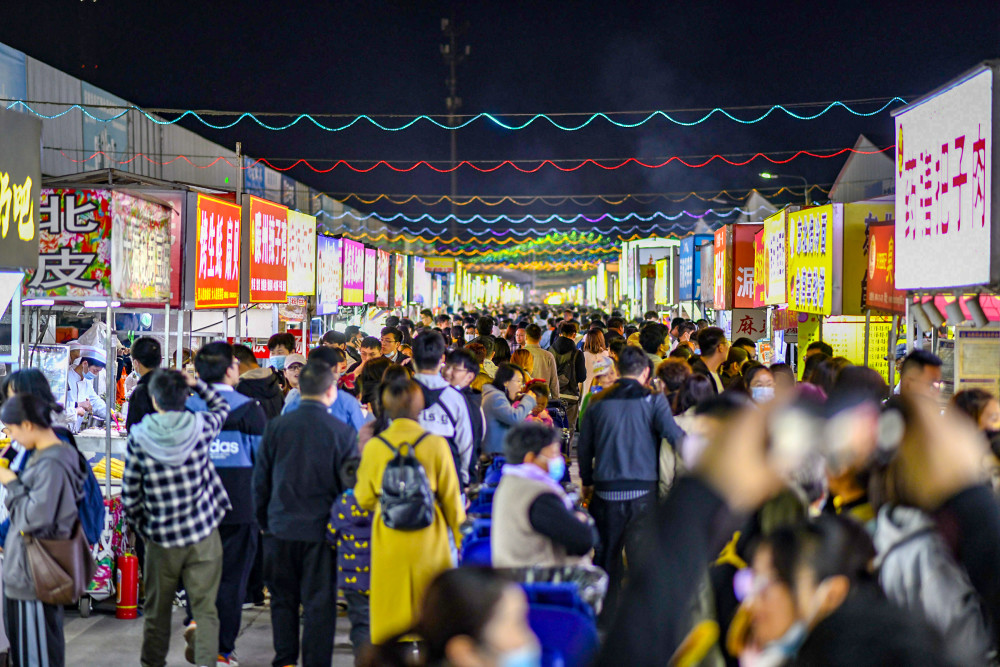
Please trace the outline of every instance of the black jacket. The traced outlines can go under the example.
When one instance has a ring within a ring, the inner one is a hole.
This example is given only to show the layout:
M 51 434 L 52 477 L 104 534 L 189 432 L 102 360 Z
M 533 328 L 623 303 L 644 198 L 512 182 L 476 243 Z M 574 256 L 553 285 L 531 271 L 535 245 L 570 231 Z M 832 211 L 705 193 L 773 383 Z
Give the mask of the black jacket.
M 560 378 L 560 394 L 579 396 L 580 390 L 579 385 L 585 382 L 587 374 L 586 363 L 583 352 L 577 348 L 575 342 L 563 336 L 557 336 L 549 348 L 556 359 L 557 372 Z M 573 363 L 574 376 L 570 376 L 564 364 Z M 563 385 L 564 377 L 572 381 Z M 571 363 L 567 357 L 572 354 L 574 358 Z
M 649 390 L 633 379 L 623 378 L 610 387 L 592 397 L 582 423 L 579 442 L 579 463 L 582 485 L 594 486 L 596 490 L 616 491 L 648 489 L 655 490 L 658 479 L 660 445 L 664 437 L 675 448 L 679 446 L 684 432 L 676 423 L 663 395 Z
M 718 389 L 709 369 L 703 360 L 700 356 L 693 356 L 688 359 L 688 362 L 694 374 L 702 375 L 710 380 L 713 391 L 718 394 Z
M 242 375 L 235 389 L 240 393 L 259 402 L 266 416 L 269 421 L 280 415 L 284 404 L 284 394 L 281 387 L 281 382 L 277 373 L 272 368 L 257 368 Z
M 353 428 L 330 415 L 325 405 L 317 401 L 303 400 L 295 411 L 272 419 L 265 430 L 253 472 L 254 501 L 258 522 L 263 532 L 281 539 L 308 542 L 325 542 L 326 526 L 333 503 L 347 487 L 342 478 L 344 462 L 358 458 L 357 435 Z
M 130 432 L 133 426 L 141 421 L 146 415 L 156 413 L 148 389 L 149 382 L 152 376 L 152 371 L 140 377 L 138 382 L 129 399 L 129 406 L 126 418 L 126 431 Z

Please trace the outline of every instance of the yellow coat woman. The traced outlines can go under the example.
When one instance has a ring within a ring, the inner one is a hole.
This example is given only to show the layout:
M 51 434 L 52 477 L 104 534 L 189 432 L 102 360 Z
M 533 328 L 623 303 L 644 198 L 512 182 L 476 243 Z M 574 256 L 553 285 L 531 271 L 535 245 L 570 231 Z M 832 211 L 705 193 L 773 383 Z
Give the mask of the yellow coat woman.
M 441 572 L 453 567 L 448 531 L 452 531 L 456 545 L 460 544 L 459 526 L 464 522 L 465 516 L 455 464 L 447 442 L 440 436 L 428 435 L 415 448 L 415 455 L 425 469 L 436 502 L 434 522 L 427 528 L 414 531 L 401 531 L 388 528 L 382 520 L 378 497 L 381 492 L 383 472 L 395 453 L 377 437 L 368 441 L 364 448 L 358 472 L 355 498 L 360 508 L 375 511 L 372 529 L 370 618 L 371 638 L 374 645 L 384 643 L 413 627 L 423 594 L 430 582 Z M 389 427 L 378 435 L 395 447 L 416 442 L 425 432 L 415 419 L 423 406 L 423 398 L 415 383 L 408 381 L 416 395 L 406 388 L 406 400 L 412 405 L 402 412 L 408 416 L 393 418 L 392 385 L 383 391 L 383 408 L 392 421 Z

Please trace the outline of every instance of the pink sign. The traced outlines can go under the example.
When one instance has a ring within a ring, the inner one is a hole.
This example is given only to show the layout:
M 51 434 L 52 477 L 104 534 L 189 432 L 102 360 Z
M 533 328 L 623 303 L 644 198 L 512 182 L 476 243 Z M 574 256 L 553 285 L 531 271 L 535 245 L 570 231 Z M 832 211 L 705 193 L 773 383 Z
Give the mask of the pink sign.
M 364 299 L 365 303 L 371 304 L 375 303 L 376 297 L 377 269 L 377 251 L 373 248 L 365 248 Z
M 342 240 L 343 246 L 343 280 L 342 305 L 348 306 L 361 305 L 365 303 L 364 297 L 365 279 L 365 250 L 363 244 L 346 238 Z

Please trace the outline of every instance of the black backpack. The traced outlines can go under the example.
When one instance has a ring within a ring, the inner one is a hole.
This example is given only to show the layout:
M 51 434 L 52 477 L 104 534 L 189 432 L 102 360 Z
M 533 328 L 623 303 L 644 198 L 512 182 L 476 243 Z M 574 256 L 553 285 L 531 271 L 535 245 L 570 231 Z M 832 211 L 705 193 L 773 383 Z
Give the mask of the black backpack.
M 421 530 L 433 524 L 435 509 L 435 501 L 425 469 L 414 454 L 415 447 L 430 434 L 425 433 L 411 445 L 403 442 L 398 449 L 380 436 L 378 438 L 396 454 L 388 463 L 383 474 L 380 501 L 382 518 L 387 528 L 403 531 Z M 407 448 L 407 454 L 402 453 L 403 446 Z
M 578 386 L 579 381 L 576 375 L 576 355 L 581 353 L 575 348 L 563 354 L 552 352 L 556 362 L 557 376 L 561 394 L 576 396 L 580 393 Z

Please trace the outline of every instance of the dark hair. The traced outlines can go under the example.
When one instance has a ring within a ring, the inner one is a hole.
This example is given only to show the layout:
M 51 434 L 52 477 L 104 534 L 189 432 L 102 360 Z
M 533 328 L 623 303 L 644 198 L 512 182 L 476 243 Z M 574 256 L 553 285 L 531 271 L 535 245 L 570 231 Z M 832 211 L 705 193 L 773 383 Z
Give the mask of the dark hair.
M 671 330 L 676 329 L 678 326 L 686 321 L 683 317 L 676 317 L 671 320 L 670 327 Z
M 133 360 L 138 362 L 147 369 L 154 369 L 160 366 L 163 360 L 162 355 L 162 350 L 159 341 L 153 338 L 146 336 L 138 339 L 131 345 L 130 354 Z
M 216 341 L 204 345 L 195 356 L 194 363 L 197 374 L 202 381 L 209 384 L 222 383 L 228 370 L 231 366 L 234 358 L 232 345 L 223 341 Z
M 476 325 L 477 333 L 480 337 L 489 336 L 492 334 L 494 323 L 493 317 L 483 316 L 477 320 Z
M 312 358 L 307 361 L 300 374 L 299 379 L 300 392 L 303 397 L 322 396 L 330 389 L 334 382 L 333 369 L 331 365 L 317 358 Z
M 720 394 L 714 395 L 699 402 L 695 408 L 695 415 L 700 416 L 705 416 L 722 420 L 729 420 L 747 407 L 749 400 L 746 395 L 736 392 L 727 391 Z
M 609 355 L 618 358 L 620 355 L 622 350 L 627 346 L 627 341 L 623 338 L 617 337 L 612 339 L 608 346 Z
M 362 341 L 359 348 L 370 349 L 376 348 L 381 349 L 381 341 L 377 338 L 370 336 L 366 336 Z
M 502 338 L 494 338 L 495 346 L 493 362 L 497 364 L 508 362 L 511 354 L 510 350 L 510 346 L 506 339 Z
M 359 333 L 361 333 L 360 327 L 356 325 L 350 325 L 345 328 L 344 334 L 347 338 L 351 339 Z
M 730 349 L 726 359 L 723 363 L 723 367 L 735 363 L 742 365 L 748 361 L 749 355 L 744 349 L 733 346 Z
M 358 379 L 357 386 L 359 390 L 360 402 L 363 404 L 371 404 L 378 399 L 378 387 L 387 369 L 394 365 L 388 358 L 380 357 L 366 363 Z
M 625 322 L 622 318 L 618 317 L 613 317 L 608 320 L 607 325 L 608 329 L 616 330 L 624 327 Z
M 325 333 L 322 338 L 322 342 L 328 345 L 345 345 L 347 342 L 347 335 L 343 333 L 334 330 L 330 330 Z
M 537 341 L 541 339 L 542 335 L 541 327 L 535 323 L 531 323 L 525 328 L 526 334 L 526 339 Z
M 287 333 L 278 333 L 271 336 L 268 340 L 267 346 L 270 351 L 273 351 L 278 345 L 282 346 L 290 352 L 295 352 L 296 340 L 292 334 L 285 332 Z
M 705 357 L 713 355 L 721 344 L 725 341 L 725 333 L 720 327 L 707 327 L 698 332 L 697 339 L 700 350 L 700 356 Z
M 507 397 L 505 385 L 518 373 L 520 373 L 523 381 L 524 375 L 524 371 L 519 367 L 509 363 L 503 363 L 497 366 L 497 370 L 494 379 L 490 384 L 501 391 L 505 397 Z
M 458 366 L 469 372 L 476 374 L 479 370 L 479 363 L 473 353 L 469 349 L 454 349 L 447 354 L 445 362 L 447 366 Z
M 772 363 L 769 369 L 773 376 L 783 375 L 789 377 L 792 381 L 794 383 L 796 379 L 794 372 L 788 364 L 783 362 L 779 363 Z
M 836 404 L 841 395 L 850 393 L 856 395 L 861 399 L 878 404 L 888 398 L 890 391 L 888 386 L 880 373 L 871 368 L 851 365 L 841 369 L 828 395 L 831 404 Z M 836 360 L 835 358 L 825 363 L 830 363 Z
M 733 341 L 731 348 L 744 348 L 748 347 L 752 349 L 756 350 L 756 343 L 751 339 L 747 337 L 741 337 Z
M 756 549 L 764 547 L 769 548 L 771 552 L 772 566 L 779 582 L 790 588 L 793 588 L 795 559 L 798 549 L 798 541 L 799 529 L 789 526 L 780 526 L 768 535 L 763 536 L 757 544 Z
M 928 351 L 917 348 L 910 352 L 905 358 L 901 367 L 900 372 L 901 376 L 912 370 L 916 370 L 923 371 L 927 366 L 936 367 L 940 367 L 944 364 L 940 357 Z
M 523 463 L 525 456 L 529 453 L 537 455 L 543 449 L 558 441 L 558 433 L 555 428 L 536 422 L 522 422 L 510 428 L 503 440 L 503 449 L 507 462 L 514 464 Z
M 617 370 L 620 377 L 638 377 L 646 370 L 650 369 L 651 361 L 643 350 L 632 346 L 627 346 L 619 353 L 617 365 Z
M 383 327 L 380 336 L 384 337 L 391 334 L 394 338 L 396 343 L 401 343 L 403 340 L 403 334 L 398 328 L 392 327 Z M 381 346 L 381 340 L 380 343 Z
M 433 317 L 433 311 L 429 309 L 425 308 L 420 311 L 420 315 L 421 317 L 425 316 L 434 318 Z
M 379 389 L 379 393 L 383 415 L 390 420 L 401 418 L 415 418 L 423 410 L 424 402 L 422 391 L 417 383 L 407 377 L 396 377 L 383 381 Z
M 400 323 L 400 316 L 391 315 L 386 317 L 386 326 L 396 328 Z
M 549 316 L 549 311 L 546 309 L 541 309 L 538 314 L 538 317 L 541 319 L 547 320 Z
M 26 368 L 13 373 L 5 379 L 0 387 L 0 403 L 8 401 L 8 390 L 13 390 L 14 395 L 26 394 L 35 396 L 50 406 L 49 410 L 57 413 L 63 410 L 62 405 L 58 403 L 44 374 L 38 368 Z
M 687 345 L 681 344 L 678 345 L 669 353 L 668 358 L 678 358 L 686 361 L 687 360 L 694 356 L 694 351 Z
M 575 336 L 578 331 L 578 326 L 575 322 L 569 321 L 565 321 L 559 325 L 559 335 L 564 336 Z
M 251 348 L 242 344 L 235 344 L 231 346 L 233 355 L 237 358 L 241 365 L 250 366 L 259 366 Z
M 743 369 L 742 376 L 742 383 L 748 394 L 750 393 L 750 385 L 753 379 L 760 373 L 765 371 L 771 374 L 771 370 L 762 364 L 751 362 Z
M 678 325 L 677 332 L 677 336 L 678 338 L 686 332 L 695 333 L 698 329 L 697 325 L 690 321 L 683 321 Z
M 819 365 L 831 357 L 821 352 L 806 358 L 803 364 L 803 368 L 802 381 L 805 382 L 813 383 L 813 376 Z
M 450 338 L 449 343 L 457 347 L 461 347 L 465 344 L 464 328 L 460 326 L 454 326 L 446 328 Z
M 639 343 L 643 351 L 649 354 L 657 355 L 660 347 L 664 344 L 669 330 L 664 325 L 654 322 L 648 324 L 641 329 L 639 336 Z
M 701 374 L 692 374 L 685 378 L 674 399 L 671 407 L 673 414 L 678 415 L 706 401 L 715 397 L 715 389 L 711 379 Z
M 40 428 L 52 428 L 51 414 L 52 404 L 40 397 L 29 393 L 20 393 L 5 401 L 0 411 L 0 421 L 6 424 L 19 424 L 30 423 Z
M 656 376 L 663 384 L 664 393 L 669 397 L 679 391 L 683 384 L 685 379 L 691 375 L 692 371 L 689 365 L 684 360 L 674 358 L 662 361 L 656 368 Z
M 832 346 L 825 342 L 821 341 L 814 341 L 807 346 L 806 351 L 807 354 L 813 350 L 817 350 L 828 357 L 832 357 L 834 353 Z
M 184 411 L 187 399 L 190 394 L 190 388 L 182 372 L 175 370 L 160 368 L 153 372 L 149 384 L 149 392 L 159 408 L 164 411 Z
M 445 352 L 446 346 L 443 336 L 435 330 L 421 332 L 415 337 L 412 346 L 412 360 L 417 370 L 433 370 L 437 368 Z
M 474 342 L 478 342 L 484 348 L 485 358 L 488 358 L 496 353 L 496 339 L 488 335 L 486 336 L 480 336 L 475 339 Z
M 846 576 L 852 584 L 870 582 L 872 578 L 871 564 L 876 554 L 871 538 L 861 524 L 847 517 L 836 515 L 822 515 L 799 530 L 795 562 L 795 568 L 808 567 L 814 571 L 817 582 L 836 576 Z
M 989 402 L 998 399 L 993 394 L 988 391 L 976 388 L 961 391 L 955 394 L 950 401 L 950 405 L 973 420 L 977 429 L 979 426 L 979 421 Z
M 659 314 L 655 311 L 651 310 L 644 313 L 643 319 L 648 320 L 659 320 Z
M 810 382 L 822 388 L 828 396 L 832 393 L 834 386 L 841 371 L 852 365 L 851 362 L 844 357 L 834 357 L 832 358 L 823 360 L 814 370 L 811 376 Z
M 329 365 L 335 373 L 339 365 L 345 360 L 346 356 L 344 352 L 338 349 L 324 346 L 318 346 L 310 350 L 307 357 L 309 361 L 316 360 L 321 361 Z

